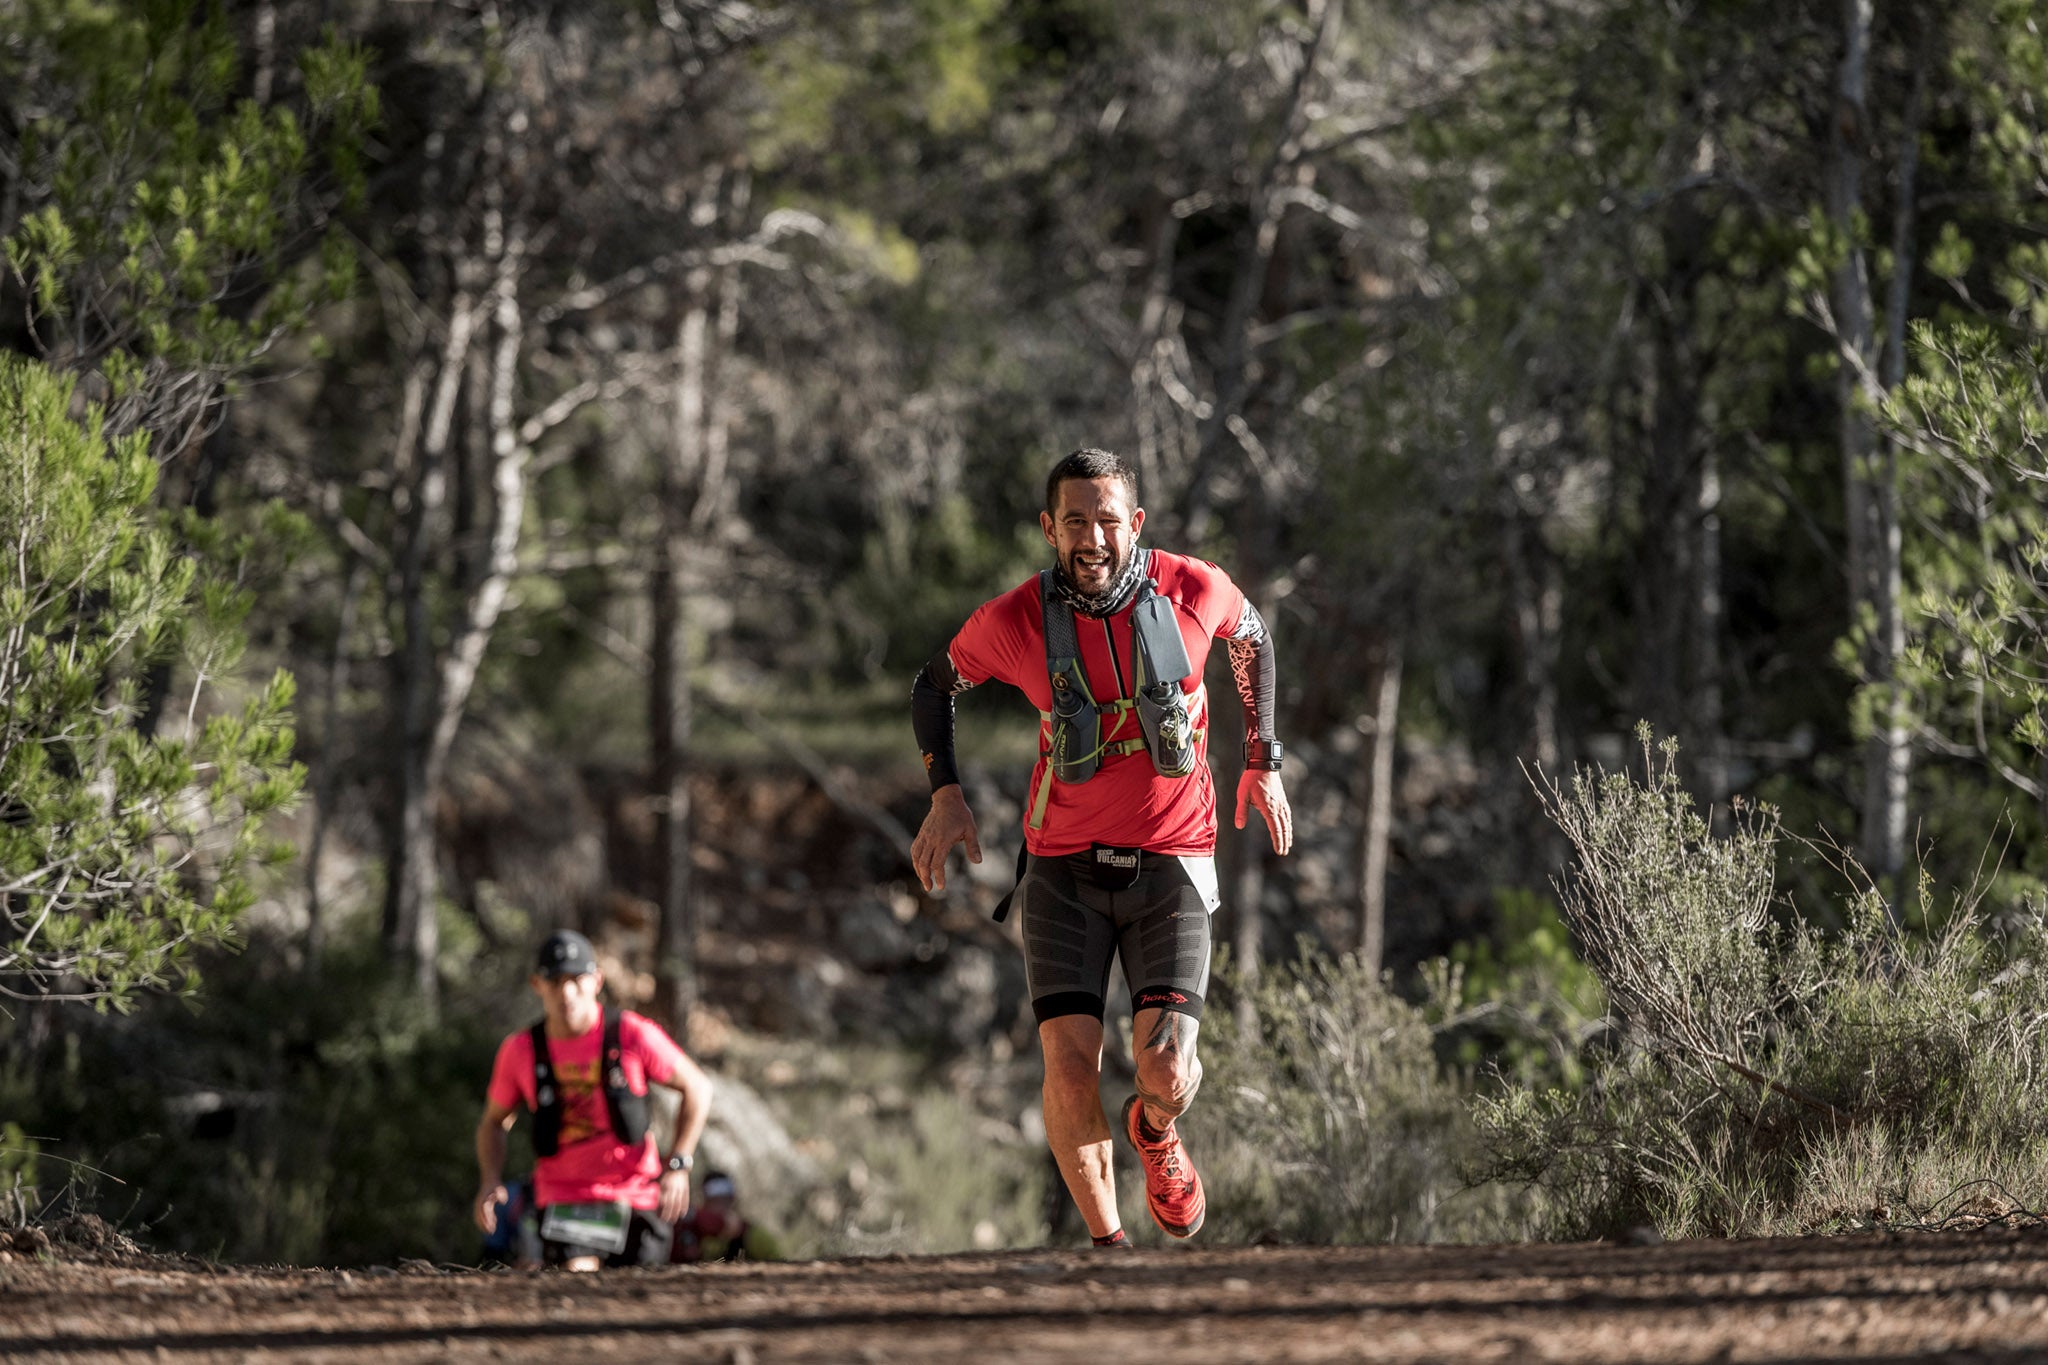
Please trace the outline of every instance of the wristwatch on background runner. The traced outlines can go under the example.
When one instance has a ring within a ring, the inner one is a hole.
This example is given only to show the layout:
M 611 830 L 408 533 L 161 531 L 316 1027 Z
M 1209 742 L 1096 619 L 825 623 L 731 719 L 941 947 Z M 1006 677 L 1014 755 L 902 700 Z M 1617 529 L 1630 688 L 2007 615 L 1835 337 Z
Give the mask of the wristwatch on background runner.
M 666 1159 L 666 1170 L 670 1172 L 689 1172 L 693 1166 L 693 1158 L 690 1154 L 671 1154 Z
M 1284 745 L 1276 740 L 1252 739 L 1247 741 L 1246 765 L 1247 769 L 1277 772 L 1281 770 L 1284 754 Z

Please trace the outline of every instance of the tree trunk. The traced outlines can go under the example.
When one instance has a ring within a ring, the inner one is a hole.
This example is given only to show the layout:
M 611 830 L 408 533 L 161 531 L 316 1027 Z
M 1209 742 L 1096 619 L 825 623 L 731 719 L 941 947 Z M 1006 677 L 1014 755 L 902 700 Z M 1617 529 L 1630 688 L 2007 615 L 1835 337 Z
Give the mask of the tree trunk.
M 515 409 L 518 362 L 525 341 L 518 289 L 524 242 L 516 231 L 506 242 L 496 284 L 493 313 L 496 332 L 488 370 L 489 486 L 487 540 L 466 582 L 465 605 L 447 651 L 430 751 L 430 770 L 437 790 L 493 630 L 509 599 L 524 518 L 530 448 L 521 437 Z
M 692 709 L 683 574 L 692 533 L 685 496 L 705 471 L 706 376 L 708 360 L 710 271 L 691 270 L 685 283 L 685 308 L 677 332 L 677 368 L 671 415 L 671 436 L 658 479 L 661 521 L 649 584 L 652 639 L 648 700 L 651 753 L 650 794 L 654 812 L 654 862 L 658 916 L 655 947 L 656 1009 L 674 1031 L 683 1031 L 696 994 L 695 949 L 698 926 L 689 884 L 689 803 L 687 761 Z
M 1691 627 L 1685 734 L 1693 755 L 1698 790 L 1710 805 L 1724 801 L 1731 791 L 1727 751 L 1722 644 L 1725 610 L 1722 582 L 1721 489 L 1718 457 L 1707 441 L 1695 461 L 1688 515 L 1691 533 L 1689 622 Z
M 451 270 L 457 289 L 412 472 L 414 494 L 399 571 L 405 642 L 399 656 L 400 738 L 384 926 L 388 951 L 412 963 L 418 992 L 430 1011 L 438 1007 L 438 865 L 433 816 L 455 739 L 495 626 L 509 598 L 526 506 L 530 442 L 517 420 L 518 371 L 527 333 L 519 295 L 527 245 L 523 209 L 508 211 L 506 187 L 514 182 L 513 139 L 521 113 L 502 103 L 484 134 L 481 172 L 480 251 Z M 444 564 L 452 548 L 457 606 L 445 647 L 438 645 L 429 597 L 438 536 Z M 446 545 L 448 530 L 451 474 L 465 484 L 455 501 L 481 518 L 486 533 L 481 550 Z M 468 379 L 472 429 L 480 422 L 489 434 L 470 461 L 454 460 L 454 419 Z M 485 330 L 492 336 L 488 358 L 472 355 L 472 345 Z
M 1157 489 L 1169 486 L 1164 476 L 1169 467 L 1180 474 L 1181 443 L 1171 438 L 1181 427 L 1177 408 L 1164 392 L 1165 383 L 1173 381 L 1173 339 L 1178 333 L 1178 307 L 1170 292 L 1182 218 L 1177 215 L 1173 197 L 1162 188 L 1153 194 L 1155 214 L 1146 280 L 1130 374 L 1137 439 L 1137 460 L 1141 489 Z
M 1526 757 L 1539 771 L 1554 774 L 1560 770 L 1562 751 L 1559 715 L 1558 663 L 1562 639 L 1563 578 L 1557 558 L 1543 538 L 1540 515 L 1511 501 L 1503 530 L 1506 586 L 1511 629 L 1519 664 L 1521 701 L 1527 734 Z
M 1362 965 L 1376 977 L 1384 963 L 1386 880 L 1394 803 L 1393 794 L 1394 762 L 1398 736 L 1398 707 L 1405 651 L 1399 638 L 1389 638 L 1379 650 L 1375 662 L 1370 715 L 1361 718 L 1366 737 L 1360 756 L 1364 793 L 1359 862 L 1360 900 L 1356 950 Z
M 407 654 L 430 681 L 410 688 L 401 829 L 404 876 L 395 880 L 404 898 L 398 907 L 397 938 L 400 952 L 410 953 L 421 997 L 431 1009 L 438 1001 L 438 925 L 435 907 L 440 893 L 432 808 L 443 786 L 451 751 L 492 634 L 509 596 L 525 509 L 528 446 L 521 440 L 515 413 L 517 365 L 524 338 L 518 295 L 521 244 L 516 234 L 501 243 L 491 316 L 496 330 L 488 368 L 487 420 L 490 428 L 488 539 L 464 585 L 462 607 L 446 650 L 436 667 L 422 592 L 409 602 Z M 448 445 L 444 437 L 435 465 L 445 466 Z M 423 499 L 423 511 L 443 499 Z M 445 479 L 430 475 L 429 483 L 445 483 Z
M 1874 412 L 1882 397 L 1878 345 L 1865 247 L 1855 234 L 1863 210 L 1862 179 L 1868 140 L 1867 89 L 1872 0 L 1844 0 L 1844 55 L 1839 70 L 1830 148 L 1829 213 L 1846 247 L 1832 279 L 1832 308 L 1840 359 L 1837 382 L 1848 545 L 1850 630 L 1858 637 L 1860 674 L 1865 685 L 1883 689 L 1892 684 L 1903 643 L 1896 455 L 1876 430 Z M 1910 755 L 1904 730 L 1886 701 L 1866 742 L 1857 852 L 1867 872 L 1881 884 L 1892 884 L 1903 864 Z
M 428 583 L 430 554 L 447 498 L 447 456 L 455 406 L 478 310 L 466 284 L 458 286 L 438 359 L 421 362 L 424 371 L 409 381 L 424 384 L 431 373 L 433 388 L 415 452 L 402 452 L 397 462 L 412 473 L 405 538 L 397 569 L 403 645 L 394 653 L 395 729 L 393 791 L 387 830 L 386 892 L 382 927 L 388 953 L 411 959 L 422 995 L 431 1002 L 437 993 L 433 966 L 439 943 L 434 911 L 437 883 L 430 804 L 432 791 L 429 757 L 436 725 L 439 684 Z M 468 273 L 467 262 L 457 267 L 458 277 Z
M 1688 774 L 1698 773 L 1701 742 L 1688 707 L 1702 676 L 1692 649 L 1698 640 L 1701 562 L 1698 553 L 1699 468 L 1703 446 L 1700 411 L 1702 363 L 1695 337 L 1695 299 L 1705 226 L 1686 195 L 1672 202 L 1663 229 L 1666 265 L 1662 272 L 1641 282 L 1650 327 L 1650 407 L 1642 514 L 1643 539 L 1637 595 L 1636 711 L 1660 733 L 1682 739 Z
M 1697 301 L 1699 283 L 1707 269 L 1709 224 L 1688 194 L 1672 200 L 1663 227 L 1665 268 L 1641 284 L 1651 328 L 1650 412 L 1642 506 L 1643 539 L 1634 594 L 1639 648 L 1635 670 L 1635 710 L 1660 733 L 1678 738 L 1689 786 L 1709 804 L 1726 797 L 1727 781 L 1722 635 L 1724 627 L 1719 468 L 1702 414 L 1703 377 L 1713 360 L 1701 350 Z M 1703 140 L 1697 163 L 1712 164 L 1712 146 Z
M 724 380 L 724 360 L 735 353 L 741 308 L 742 276 L 738 263 L 728 263 L 715 270 L 716 317 L 715 342 L 704 363 L 705 410 L 704 463 L 698 478 L 691 523 L 697 533 L 696 544 L 703 545 L 715 519 L 726 510 L 729 489 L 730 435 L 733 423 L 732 389 Z M 751 173 L 743 162 L 734 166 L 725 180 L 725 211 L 729 239 L 738 240 L 743 234 L 751 196 Z
M 697 994 L 696 947 L 703 919 L 691 889 L 689 751 L 695 701 L 689 669 L 686 575 L 691 551 L 709 541 L 728 501 L 731 398 L 722 376 L 723 359 L 734 351 L 740 319 L 742 279 L 737 261 L 693 270 L 685 278 L 685 312 L 678 326 L 670 444 L 657 474 L 661 519 L 649 583 L 652 642 L 649 678 L 650 795 L 655 817 L 653 866 L 658 913 L 655 948 L 656 1012 L 682 1037 Z M 752 176 L 743 161 L 732 164 L 709 193 L 720 196 L 719 214 L 731 237 L 738 238 L 749 210 Z
M 1264 854 L 1262 822 L 1255 816 L 1249 816 L 1245 830 L 1235 832 L 1230 894 L 1232 932 L 1231 949 L 1239 983 L 1233 1016 L 1240 1038 L 1250 1040 L 1258 1036 L 1258 1019 L 1253 997 L 1262 972 Z
M 352 560 L 344 585 L 335 642 L 324 682 L 322 709 L 325 727 L 311 816 L 311 828 L 304 857 L 308 920 L 304 948 L 307 975 L 317 977 L 324 955 L 325 929 L 319 877 L 325 841 L 340 786 L 340 752 L 341 710 L 350 682 L 350 647 L 355 628 L 358 602 L 366 574 L 362 560 Z
M 251 40 L 253 67 L 250 96 L 258 106 L 267 106 L 272 99 L 276 66 L 277 30 L 277 16 L 275 0 L 258 0 L 252 17 Z
M 1251 324 L 1264 294 L 1286 204 L 1284 192 L 1298 187 L 1293 179 L 1304 172 L 1303 141 L 1309 122 L 1309 106 L 1324 63 L 1334 45 L 1343 8 L 1342 0 L 1308 0 L 1308 36 L 1302 41 L 1300 66 L 1278 125 L 1274 152 L 1261 169 L 1248 200 L 1250 214 L 1239 241 L 1238 256 L 1218 331 L 1210 410 L 1204 421 L 1189 486 L 1184 499 L 1185 533 L 1191 540 L 1202 532 L 1212 510 L 1213 489 L 1231 420 L 1240 416 L 1251 389 Z

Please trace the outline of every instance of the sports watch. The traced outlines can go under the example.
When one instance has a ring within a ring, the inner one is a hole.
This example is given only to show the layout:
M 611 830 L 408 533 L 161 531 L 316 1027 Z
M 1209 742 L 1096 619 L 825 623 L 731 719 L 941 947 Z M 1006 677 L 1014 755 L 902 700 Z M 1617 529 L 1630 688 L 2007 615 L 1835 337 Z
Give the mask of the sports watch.
M 1255 739 L 1247 742 L 1246 765 L 1248 769 L 1278 772 L 1281 768 L 1284 755 L 1284 746 L 1279 740 Z
M 693 1156 L 686 1154 L 674 1154 L 667 1157 L 666 1162 L 666 1169 L 671 1172 L 689 1172 L 693 1166 Z

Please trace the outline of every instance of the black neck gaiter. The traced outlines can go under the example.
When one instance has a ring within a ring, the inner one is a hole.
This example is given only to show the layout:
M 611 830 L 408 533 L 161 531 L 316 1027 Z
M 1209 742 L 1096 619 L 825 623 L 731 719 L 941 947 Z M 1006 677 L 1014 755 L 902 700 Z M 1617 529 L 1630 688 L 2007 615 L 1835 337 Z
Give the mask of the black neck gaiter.
M 1094 618 L 1108 617 L 1123 609 L 1135 597 L 1139 583 L 1144 579 L 1150 551 L 1134 547 L 1117 579 L 1104 592 L 1092 596 L 1079 591 L 1066 574 L 1063 566 L 1056 563 L 1054 567 L 1054 583 L 1057 596 L 1078 614 Z

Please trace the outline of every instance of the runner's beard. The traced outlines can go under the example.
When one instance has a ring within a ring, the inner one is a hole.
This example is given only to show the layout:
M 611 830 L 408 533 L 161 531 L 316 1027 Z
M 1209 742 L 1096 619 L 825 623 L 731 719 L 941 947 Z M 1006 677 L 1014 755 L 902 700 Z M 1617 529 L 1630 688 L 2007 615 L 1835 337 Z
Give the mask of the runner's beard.
M 1078 613 L 1092 617 L 1110 616 L 1130 602 L 1141 578 L 1145 553 L 1134 546 L 1111 566 L 1106 588 L 1096 593 L 1087 593 L 1079 588 L 1071 567 L 1074 556 L 1070 554 L 1056 562 L 1055 581 L 1061 598 Z

